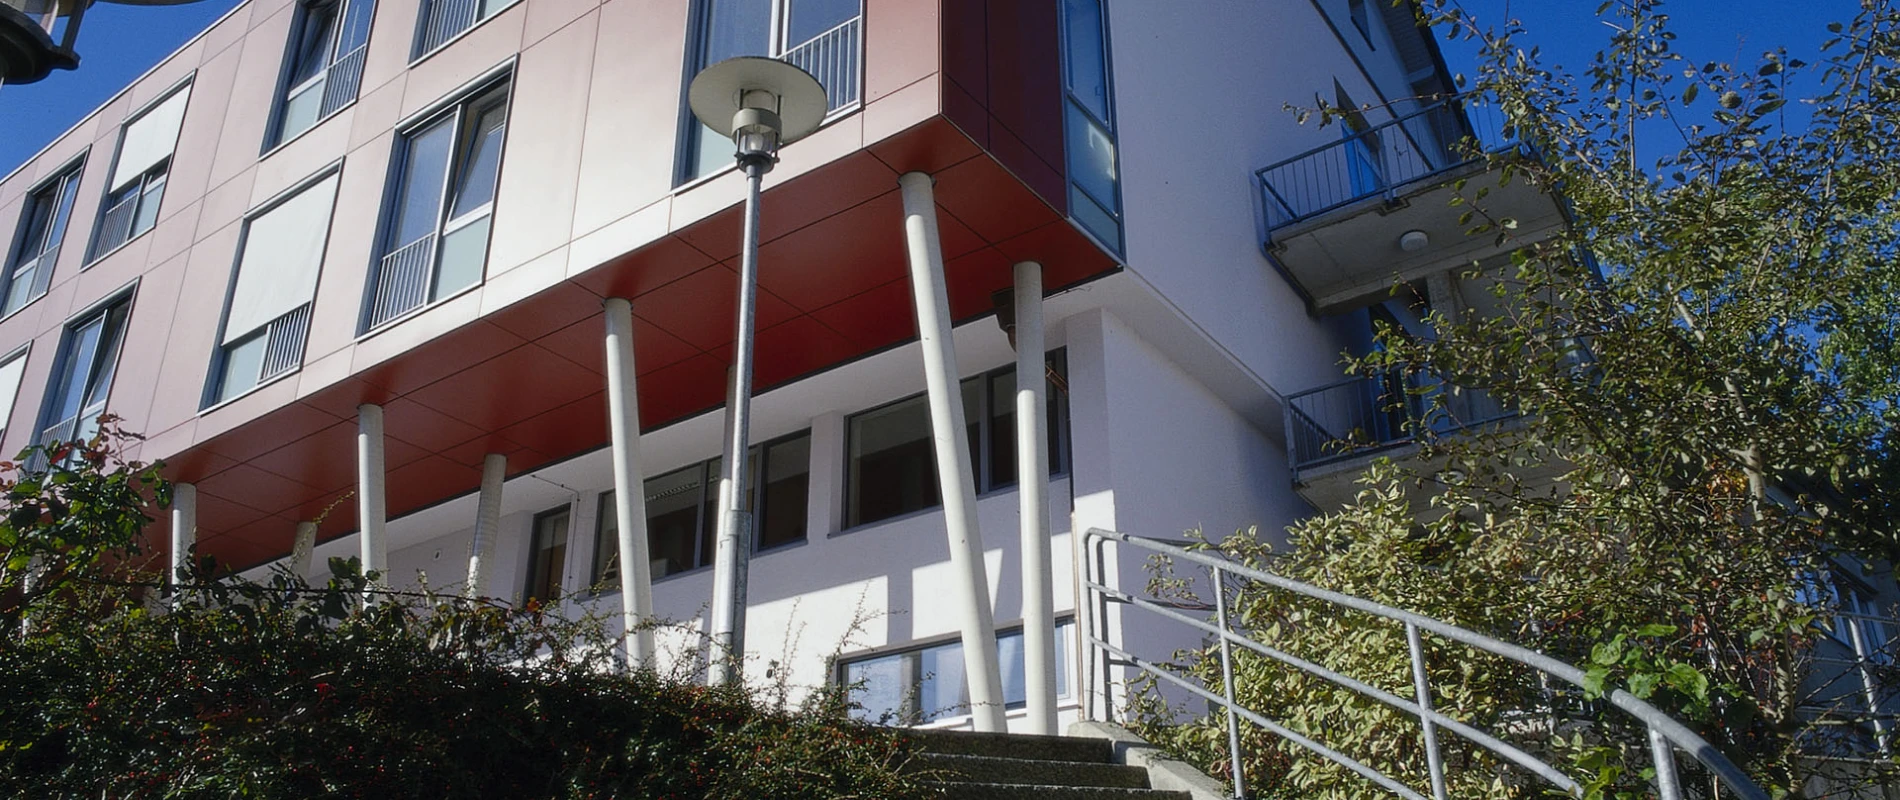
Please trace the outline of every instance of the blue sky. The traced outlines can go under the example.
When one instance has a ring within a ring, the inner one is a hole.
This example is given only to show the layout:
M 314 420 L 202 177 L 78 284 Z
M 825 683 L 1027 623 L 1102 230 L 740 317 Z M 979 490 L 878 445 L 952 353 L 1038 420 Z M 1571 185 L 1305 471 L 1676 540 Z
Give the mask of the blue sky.
M 0 175 L 9 172 L 141 74 L 237 4 L 238 0 L 202 0 L 188 5 L 145 7 L 101 3 L 88 12 L 78 45 L 83 63 L 76 72 L 57 72 L 37 84 L 0 87 Z M 1812 61 L 1826 35 L 1825 23 L 1850 17 L 1858 7 L 1856 0 L 1681 0 L 1667 6 L 1679 35 L 1679 50 L 1702 60 L 1753 62 L 1765 50 L 1785 45 L 1799 57 Z M 1547 62 L 1580 67 L 1603 42 L 1607 29 L 1592 15 L 1598 0 L 1461 0 L 1466 8 L 1483 19 L 1501 19 L 1508 14 L 1523 18 L 1530 30 L 1529 42 L 1542 46 Z M 1453 72 L 1469 70 L 1473 50 L 1463 43 L 1446 43 L 1446 57 Z M 1257 0 L 1261 2 L 1289 2 L 1293 0 Z M 1187 4 L 1197 0 L 1167 0 Z

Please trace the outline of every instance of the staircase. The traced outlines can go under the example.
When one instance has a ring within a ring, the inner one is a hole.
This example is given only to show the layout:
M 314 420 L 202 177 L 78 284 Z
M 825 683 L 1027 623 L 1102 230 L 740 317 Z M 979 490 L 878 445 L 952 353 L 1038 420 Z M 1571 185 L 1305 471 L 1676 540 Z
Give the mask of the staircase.
M 952 731 L 917 731 L 912 733 L 923 750 L 911 760 L 909 768 L 925 775 L 944 789 L 943 798 L 956 800 L 1189 800 L 1189 793 L 1151 789 L 1146 769 L 1114 763 L 1114 744 L 1105 739 Z

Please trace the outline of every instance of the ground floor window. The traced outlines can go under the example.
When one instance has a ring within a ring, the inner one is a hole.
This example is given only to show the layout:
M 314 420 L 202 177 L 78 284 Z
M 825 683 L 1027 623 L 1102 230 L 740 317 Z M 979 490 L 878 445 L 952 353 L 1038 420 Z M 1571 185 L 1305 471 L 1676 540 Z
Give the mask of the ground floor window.
M 854 718 L 869 722 L 902 725 L 921 724 L 970 713 L 961 642 L 955 640 L 841 661 L 836 677 L 848 690 Z M 1022 629 L 1018 627 L 997 633 L 1006 708 L 1020 708 L 1027 702 Z M 1071 696 L 1069 671 L 1072 658 L 1073 619 L 1059 620 L 1055 629 L 1057 697 L 1066 699 Z

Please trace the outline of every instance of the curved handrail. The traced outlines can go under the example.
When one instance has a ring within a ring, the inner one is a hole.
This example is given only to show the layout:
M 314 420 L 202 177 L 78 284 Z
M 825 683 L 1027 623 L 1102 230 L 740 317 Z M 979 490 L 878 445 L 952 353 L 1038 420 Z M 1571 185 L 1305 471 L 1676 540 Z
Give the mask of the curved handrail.
M 1307 584 L 1159 540 L 1095 528 L 1084 533 L 1084 548 L 1112 541 L 1214 569 L 1216 585 L 1224 572 L 1334 605 L 1405 624 L 1411 645 L 1417 701 L 1413 702 L 1290 655 L 1227 629 L 1224 593 L 1215 591 L 1219 620 L 1215 625 L 1171 610 L 1160 604 L 1121 592 L 1097 579 L 1098 558 L 1087 558 L 1085 583 L 1092 605 L 1116 602 L 1144 608 L 1219 637 L 1225 670 L 1230 660 L 1224 651 L 1230 644 L 1245 647 L 1415 716 L 1424 728 L 1434 797 L 1444 798 L 1443 766 L 1439 763 L 1433 729 L 1442 727 L 1529 770 L 1573 795 L 1582 791 L 1574 781 L 1532 755 L 1432 709 L 1417 632 L 1426 630 L 1446 639 L 1514 661 L 1581 688 L 1585 679 L 1584 670 L 1532 650 L 1411 612 Z M 1768 800 L 1768 794 L 1709 742 L 1653 705 L 1620 689 L 1606 694 L 1607 701 L 1647 726 L 1660 793 L 1665 800 L 1676 800 L 1682 796 L 1672 751 L 1679 749 L 1691 755 L 1734 795 L 1745 800 Z M 1282 727 L 1234 703 L 1231 680 L 1226 681 L 1226 697 L 1193 685 L 1097 637 L 1091 627 L 1083 633 L 1090 646 L 1223 706 L 1230 714 L 1230 738 L 1238 739 L 1231 720 L 1242 717 L 1379 783 L 1404 797 L 1420 796 L 1366 766 L 1304 737 L 1286 736 Z M 1236 793 L 1243 792 L 1235 758 Z

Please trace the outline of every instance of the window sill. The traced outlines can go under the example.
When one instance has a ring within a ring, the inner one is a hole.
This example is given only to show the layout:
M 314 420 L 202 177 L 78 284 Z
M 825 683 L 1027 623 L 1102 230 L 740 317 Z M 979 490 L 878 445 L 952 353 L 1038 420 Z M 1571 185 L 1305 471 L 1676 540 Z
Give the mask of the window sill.
M 264 149 L 257 158 L 259 162 L 264 161 L 298 141 L 358 103 L 358 96 L 353 98 L 326 115 L 316 120 L 303 130 Z M 361 87 L 358 88 L 360 97 Z M 279 105 L 283 103 L 280 98 Z
M 264 380 L 237 395 L 201 408 L 195 416 L 202 417 L 212 413 L 235 403 L 267 387 L 300 373 L 302 364 L 299 365 L 280 374 Z
M 32 306 L 40 299 L 46 296 L 48 292 L 42 291 L 28 299 L 17 308 L 0 316 L 0 323 L 6 322 L 4 321 L 11 319 Z
M 762 556 L 799 549 L 809 544 L 809 536 L 805 539 L 781 544 L 765 549 L 755 549 L 749 562 L 755 561 Z M 686 570 L 670 573 L 664 576 L 653 578 L 652 583 L 656 585 L 686 576 L 709 572 L 713 565 L 704 565 Z M 620 595 L 622 590 L 615 588 L 592 592 L 583 590 L 575 594 L 586 595 L 585 600 L 592 601 Z

